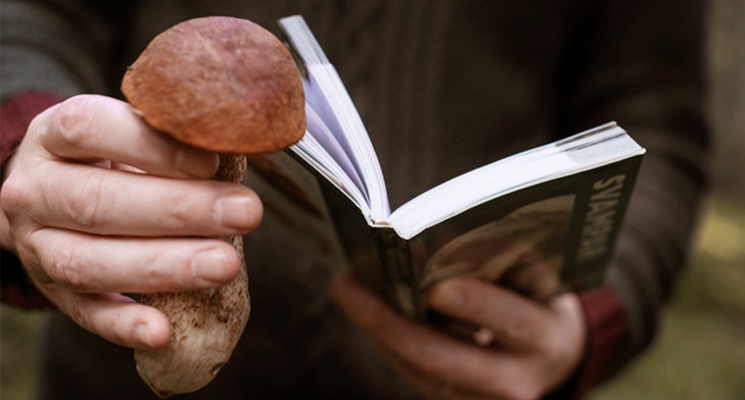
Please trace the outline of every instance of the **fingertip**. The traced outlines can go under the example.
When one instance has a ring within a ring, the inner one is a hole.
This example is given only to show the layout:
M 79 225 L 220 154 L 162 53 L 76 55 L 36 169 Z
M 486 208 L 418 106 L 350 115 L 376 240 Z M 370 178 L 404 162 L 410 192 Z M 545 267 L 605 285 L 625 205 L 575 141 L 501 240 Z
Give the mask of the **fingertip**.
M 206 283 L 206 287 L 217 287 L 228 283 L 233 280 L 240 270 L 241 261 L 236 249 L 224 242 L 218 242 L 216 247 L 202 250 L 196 253 L 191 260 L 190 266 L 193 276 L 202 283 Z
M 241 269 L 243 263 L 242 256 L 234 246 L 226 242 L 221 243 L 222 248 L 226 255 L 227 263 L 224 270 L 224 275 L 223 282 L 228 283 L 232 281 L 239 273 Z M 234 239 L 242 242 L 243 238 L 239 236 Z
M 134 331 L 134 348 L 151 349 L 161 348 L 165 346 L 169 343 L 172 334 L 172 330 L 170 322 L 167 317 L 160 311 L 153 309 L 154 312 L 147 321 L 138 322 L 135 326 Z
M 250 189 L 250 196 L 252 204 L 254 220 L 250 226 L 250 230 L 251 232 L 257 229 L 261 223 L 263 219 L 264 210 L 263 203 L 261 199 L 257 193 Z
M 162 319 L 150 327 L 150 336 L 151 344 L 152 348 L 161 348 L 165 346 L 169 343 L 172 333 L 172 328 L 169 320 L 163 315 Z
M 135 347 L 152 348 L 153 346 L 150 333 L 150 329 L 147 323 L 137 323 L 134 328 L 134 332 L 133 336 L 136 344 Z
M 451 311 L 459 309 L 464 304 L 466 295 L 464 288 L 460 281 L 456 279 L 449 279 L 442 281 L 431 288 L 428 293 L 428 299 L 431 305 L 440 311 Z
M 263 205 L 261 200 L 255 192 L 247 188 L 243 187 L 239 192 L 230 193 L 217 199 L 213 206 L 213 215 L 216 221 L 224 227 L 234 231 L 236 234 L 253 232 L 259 225 L 263 217 Z
M 248 188 L 243 187 L 246 191 L 247 204 L 245 210 L 246 214 L 243 224 L 243 230 L 247 233 L 252 232 L 258 228 L 263 218 L 263 213 L 264 209 L 262 200 L 256 192 Z

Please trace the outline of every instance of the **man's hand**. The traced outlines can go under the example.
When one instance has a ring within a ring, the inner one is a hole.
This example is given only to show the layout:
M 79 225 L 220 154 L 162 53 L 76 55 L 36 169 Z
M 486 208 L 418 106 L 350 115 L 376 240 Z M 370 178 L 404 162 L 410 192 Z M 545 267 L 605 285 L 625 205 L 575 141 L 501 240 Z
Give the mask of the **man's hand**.
M 445 315 L 483 327 L 492 340 L 485 346 L 455 338 L 433 327 L 419 324 L 399 315 L 347 274 L 341 274 L 330 284 L 331 295 L 347 317 L 367 334 L 411 386 L 428 398 L 477 399 L 536 399 L 560 386 L 569 379 L 579 364 L 584 353 L 585 331 L 582 313 L 577 297 L 572 294 L 561 295 L 544 304 L 534 301 L 494 284 L 471 278 L 452 278 L 435 285 L 427 294 L 432 307 Z
M 3 237 L 3 246 L 16 251 L 37 287 L 64 312 L 84 328 L 116 343 L 131 347 L 148 348 L 165 346 L 171 335 L 170 324 L 166 316 L 156 309 L 139 304 L 120 294 L 203 289 L 221 286 L 233 279 L 239 268 L 239 259 L 233 247 L 222 241 L 203 237 L 222 235 L 238 235 L 250 232 L 259 224 L 262 214 L 261 202 L 253 191 L 240 185 L 207 180 L 217 171 L 218 158 L 216 154 L 187 146 L 149 128 L 127 103 L 101 96 L 77 96 L 49 109 L 35 118 L 8 169 L 9 174 L 2 188 L 2 210 L 7 218 L 12 242 Z

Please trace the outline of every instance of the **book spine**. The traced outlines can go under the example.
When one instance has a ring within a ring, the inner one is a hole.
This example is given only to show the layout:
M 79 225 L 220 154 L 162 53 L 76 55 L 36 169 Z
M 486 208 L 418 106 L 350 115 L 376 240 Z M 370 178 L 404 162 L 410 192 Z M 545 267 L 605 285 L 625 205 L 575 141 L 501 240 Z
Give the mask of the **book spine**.
M 386 277 L 386 294 L 390 301 L 404 315 L 419 320 L 424 320 L 426 316 L 426 310 L 423 295 L 420 289 L 419 278 L 411 257 L 409 242 L 401 238 L 391 227 L 372 227 L 376 245 L 381 258 L 382 269 Z
M 402 314 L 424 321 L 426 312 L 417 274 L 411 258 L 409 242 L 398 236 L 394 229 L 383 225 L 373 225 L 360 208 L 336 186 L 291 150 L 286 152 L 303 168 L 313 174 L 328 210 L 329 217 L 332 221 L 347 262 L 355 277 L 369 289 L 385 298 Z
M 355 277 L 366 287 L 384 298 L 395 308 L 406 316 L 423 320 L 425 315 L 417 278 L 409 250 L 408 242 L 399 237 L 393 229 L 385 226 L 372 226 L 364 217 L 360 209 L 327 180 L 319 175 L 318 180 L 346 256 L 346 260 Z

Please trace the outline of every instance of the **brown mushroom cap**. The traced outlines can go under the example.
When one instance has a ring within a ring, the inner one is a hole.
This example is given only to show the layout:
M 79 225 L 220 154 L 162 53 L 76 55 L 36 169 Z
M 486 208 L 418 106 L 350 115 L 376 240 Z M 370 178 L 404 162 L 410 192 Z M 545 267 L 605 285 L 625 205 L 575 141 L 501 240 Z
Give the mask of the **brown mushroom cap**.
M 121 89 L 132 106 L 141 112 L 146 122 L 156 129 L 165 132 L 186 143 L 213 151 L 248 154 L 268 153 L 281 150 L 300 140 L 305 131 L 304 93 L 299 73 L 288 50 L 274 35 L 260 26 L 247 20 L 227 17 L 207 17 L 189 20 L 178 24 L 154 38 L 124 76 Z

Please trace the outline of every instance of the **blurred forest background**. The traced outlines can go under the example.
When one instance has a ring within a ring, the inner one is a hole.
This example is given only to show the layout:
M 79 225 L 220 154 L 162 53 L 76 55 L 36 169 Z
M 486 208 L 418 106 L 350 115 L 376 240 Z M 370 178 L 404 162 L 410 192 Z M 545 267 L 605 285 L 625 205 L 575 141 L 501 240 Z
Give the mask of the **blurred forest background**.
M 745 400 L 745 0 L 711 0 L 710 4 L 709 67 L 711 83 L 710 109 L 711 123 L 716 142 L 711 192 L 707 199 L 697 233 L 689 270 L 681 282 L 670 308 L 666 312 L 658 338 L 650 351 L 638 359 L 616 379 L 596 391 L 595 398 L 599 400 L 643 399 L 650 400 Z M 0 310 L 0 400 L 29 400 L 34 379 L 37 351 L 37 331 L 43 317 L 40 313 L 27 313 L 3 306 Z

